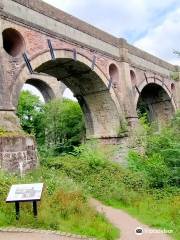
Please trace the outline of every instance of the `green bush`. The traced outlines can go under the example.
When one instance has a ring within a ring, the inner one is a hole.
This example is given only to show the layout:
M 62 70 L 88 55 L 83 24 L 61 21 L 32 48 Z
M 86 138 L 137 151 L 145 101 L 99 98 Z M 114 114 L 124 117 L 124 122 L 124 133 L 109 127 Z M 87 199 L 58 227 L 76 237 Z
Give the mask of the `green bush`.
M 171 173 L 163 158 L 159 153 L 155 153 L 153 154 L 148 157 L 144 155 L 140 155 L 136 152 L 132 150 L 129 154 L 128 158 L 129 162 L 129 168 L 134 172 L 141 175 L 143 179 L 147 181 L 147 186 L 154 188 L 161 188 L 166 186 L 170 183 Z
M 82 189 L 86 190 L 86 193 L 112 206 L 123 208 L 138 218 L 142 221 L 155 227 L 162 228 L 171 229 L 174 231 L 174 235 L 178 240 L 178 228 L 179 220 L 177 208 L 179 196 L 177 187 L 172 187 L 169 182 L 170 175 L 169 174 L 169 169 L 161 155 L 156 153 L 150 156 L 145 156 L 134 151 L 130 151 L 129 164 L 129 168 L 123 168 L 118 164 L 108 161 L 108 152 L 107 148 L 103 148 L 98 143 L 94 141 L 75 149 L 74 155 L 67 155 L 49 158 L 44 163 L 50 169 L 57 172 L 57 175 L 60 174 L 67 176 L 75 182 L 81 185 Z M 173 202 L 172 205 L 171 198 Z
M 169 185 L 170 179 L 170 172 L 163 158 L 160 154 L 154 153 L 145 161 L 145 170 L 147 174 L 148 179 L 150 184 L 150 187 L 165 187 L 168 183 Z
M 176 113 L 178 114 L 174 117 L 171 122 L 165 125 L 158 133 L 153 131 L 153 128 L 149 127 L 149 125 L 146 129 L 146 123 L 145 126 L 143 136 L 145 136 L 143 146 L 144 146 L 144 150 L 142 154 L 140 154 L 134 151 L 129 151 L 128 162 L 129 168 L 134 172 L 138 172 L 143 174 L 148 179 L 150 187 L 163 187 L 167 185 L 175 186 L 179 186 L 180 180 L 180 126 L 180 113 Z

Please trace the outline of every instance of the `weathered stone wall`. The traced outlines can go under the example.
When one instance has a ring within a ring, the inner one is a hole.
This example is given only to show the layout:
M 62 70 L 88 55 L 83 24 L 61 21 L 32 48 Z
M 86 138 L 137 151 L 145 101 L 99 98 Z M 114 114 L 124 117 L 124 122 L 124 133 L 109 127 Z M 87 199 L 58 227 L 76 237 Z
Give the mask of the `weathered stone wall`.
M 36 167 L 38 165 L 37 152 L 35 143 L 34 138 L 33 138 L 29 136 L 1 136 L 0 139 L 0 169 L 4 169 L 8 171 L 12 171 L 19 172 L 20 170 L 20 164 L 22 164 L 23 171 L 25 172 Z

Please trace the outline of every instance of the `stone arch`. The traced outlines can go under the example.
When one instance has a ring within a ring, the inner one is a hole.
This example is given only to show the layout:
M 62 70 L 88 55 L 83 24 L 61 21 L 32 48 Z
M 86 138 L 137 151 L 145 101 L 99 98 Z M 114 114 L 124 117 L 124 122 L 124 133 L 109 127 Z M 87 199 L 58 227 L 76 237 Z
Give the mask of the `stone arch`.
M 27 79 L 26 84 L 32 85 L 33 86 L 38 89 L 41 93 L 43 97 L 45 102 L 47 102 L 53 99 L 54 97 L 55 99 L 55 95 L 52 89 L 48 84 L 41 80 L 37 78 L 29 78 L 31 79 Z
M 123 116 L 120 106 L 113 89 L 108 89 L 109 80 L 107 78 L 104 73 L 100 70 L 96 64 L 95 65 L 93 70 L 91 69 L 92 65 L 92 60 L 86 57 L 79 53 L 76 54 L 76 60 L 74 60 L 74 54 L 72 50 L 62 49 L 60 50 L 54 50 L 56 59 L 52 61 L 49 51 L 47 51 L 39 55 L 32 58 L 31 63 L 32 67 L 36 73 L 41 74 L 45 74 L 52 77 L 56 78 L 64 83 L 67 87 L 71 89 L 78 101 L 84 113 L 86 122 L 86 132 L 87 138 L 105 138 L 118 137 L 118 133 Z M 24 66 L 18 76 L 14 85 L 12 97 L 16 96 L 16 99 L 19 92 L 20 87 L 24 83 L 25 79 L 28 79 L 30 75 L 26 66 Z
M 58 82 L 56 78 L 43 74 L 42 75 L 38 74 L 32 74 L 32 76 L 31 77 L 27 79 L 25 83 L 33 86 L 38 89 L 41 93 L 43 97 L 45 102 L 47 102 L 55 98 L 62 98 L 65 87 L 61 82 Z M 17 104 L 14 101 L 15 105 Z
M 152 76 L 150 76 L 143 80 L 140 84 L 136 86 L 137 90 L 136 88 L 135 101 L 135 106 L 137 106 L 138 98 L 139 100 L 139 95 L 142 91 L 145 86 L 151 83 L 154 83 L 162 87 L 167 94 L 171 100 L 171 102 L 173 106 L 174 110 L 176 110 L 177 109 L 175 100 L 174 99 L 173 93 L 168 87 L 165 81 L 159 78 Z
M 147 117 L 150 123 L 151 122 L 157 122 L 159 126 L 160 122 L 164 122 L 170 119 L 173 113 L 175 112 L 176 108 L 172 93 L 165 84 L 162 80 L 154 77 L 149 77 L 138 86 L 136 86 L 137 93 L 135 99 L 137 112 L 138 110 L 142 113 L 147 113 Z

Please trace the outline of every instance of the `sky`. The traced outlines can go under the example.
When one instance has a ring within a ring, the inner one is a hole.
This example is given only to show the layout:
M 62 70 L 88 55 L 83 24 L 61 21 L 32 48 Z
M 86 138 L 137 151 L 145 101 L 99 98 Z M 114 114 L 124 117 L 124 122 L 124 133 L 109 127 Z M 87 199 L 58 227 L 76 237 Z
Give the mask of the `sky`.
M 25 84 L 22 89 L 23 90 L 27 90 L 36 95 L 39 96 L 40 99 L 43 103 L 44 101 L 44 99 L 42 95 L 39 90 L 35 87 L 29 84 Z M 65 97 L 72 100 L 77 101 L 77 100 L 73 95 L 72 91 L 70 89 L 66 88 L 63 94 L 63 97 Z
M 112 1 L 106 0 L 43 0 L 52 5 L 97 27 L 117 37 L 124 38 L 131 44 L 156 56 L 174 64 L 180 64 L 180 59 L 172 52 L 175 50 L 180 50 L 180 0 L 110 0 Z
M 125 38 L 130 43 L 144 50 L 170 62 L 176 64 L 180 64 L 180 60 L 177 56 L 173 54 L 173 50 L 180 50 L 180 0 L 127 0 L 129 1 L 121 0 L 47 0 L 44 1 L 81 19 L 115 36 Z

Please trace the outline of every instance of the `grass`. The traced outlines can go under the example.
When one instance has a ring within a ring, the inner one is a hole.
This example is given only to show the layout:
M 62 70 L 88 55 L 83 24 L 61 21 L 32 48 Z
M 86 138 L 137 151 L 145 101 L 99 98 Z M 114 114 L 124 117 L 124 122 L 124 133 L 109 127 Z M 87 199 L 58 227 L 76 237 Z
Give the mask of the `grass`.
M 138 218 L 141 222 L 154 227 L 162 229 L 173 230 L 172 236 L 176 239 L 179 239 L 179 234 L 180 218 L 179 214 L 180 204 L 180 197 L 178 187 L 158 188 L 149 189 L 149 186 L 144 177 L 140 172 L 136 173 L 122 167 L 114 163 L 110 162 L 106 159 L 107 151 L 104 155 L 96 152 L 98 147 L 93 147 L 91 151 L 88 147 L 84 150 L 76 157 L 68 155 L 61 157 L 46 158 L 43 163 L 50 169 L 53 169 L 71 178 L 75 182 L 81 185 L 84 190 L 89 194 L 103 202 L 117 208 L 122 208 L 134 217 Z
M 146 179 L 141 172 L 134 172 L 128 169 L 124 169 L 120 165 L 107 161 L 110 156 L 107 148 L 103 152 L 96 142 L 79 147 L 75 151 L 75 156 L 69 155 L 54 157 L 47 157 L 46 153 L 41 159 L 41 170 L 32 173 L 21 179 L 16 176 L 1 173 L 0 178 L 0 185 L 1 189 L 0 200 L 0 225 L 7 226 L 11 225 L 38 228 L 60 230 L 109 240 L 117 238 L 119 233 L 103 216 L 96 213 L 88 204 L 88 196 L 92 196 L 100 200 L 105 203 L 117 208 L 121 208 L 137 218 L 142 222 L 151 226 L 162 229 L 173 230 L 172 236 L 178 240 L 179 236 L 180 216 L 179 218 L 180 201 L 179 188 L 175 187 L 159 188 L 150 188 Z M 39 205 L 39 215 L 37 220 L 35 221 L 32 215 L 32 210 L 30 204 L 23 204 L 21 214 L 21 219 L 17 222 L 14 215 L 14 206 L 10 204 L 6 204 L 4 200 L 11 184 L 20 182 L 44 182 L 45 186 L 42 201 Z
M 164 196 L 163 198 L 159 199 L 158 200 L 156 195 L 143 194 L 141 200 L 130 205 L 127 205 L 121 202 L 114 200 L 107 201 L 106 204 L 113 206 L 113 207 L 122 209 L 129 213 L 129 214 L 133 216 L 143 223 L 155 228 L 160 229 L 172 230 L 172 237 L 177 240 L 180 239 L 180 196 Z
M 43 169 L 42 170 L 36 171 L 26 176 L 22 179 L 16 176 L 9 175 L 2 172 L 0 174 L 0 185 L 1 189 L 0 200 L 0 226 L 10 226 L 34 228 L 49 229 L 89 236 L 109 240 L 117 238 L 119 234 L 118 230 L 109 223 L 104 216 L 97 213 L 94 209 L 89 206 L 87 196 L 77 184 L 67 177 L 62 175 L 58 175 L 52 170 Z M 43 192 L 42 201 L 38 205 L 38 218 L 34 220 L 32 212 L 32 205 L 29 203 L 21 203 L 20 219 L 17 221 L 15 218 L 15 211 L 14 204 L 5 203 L 5 199 L 12 183 L 25 183 L 38 182 L 45 182 L 45 188 Z

